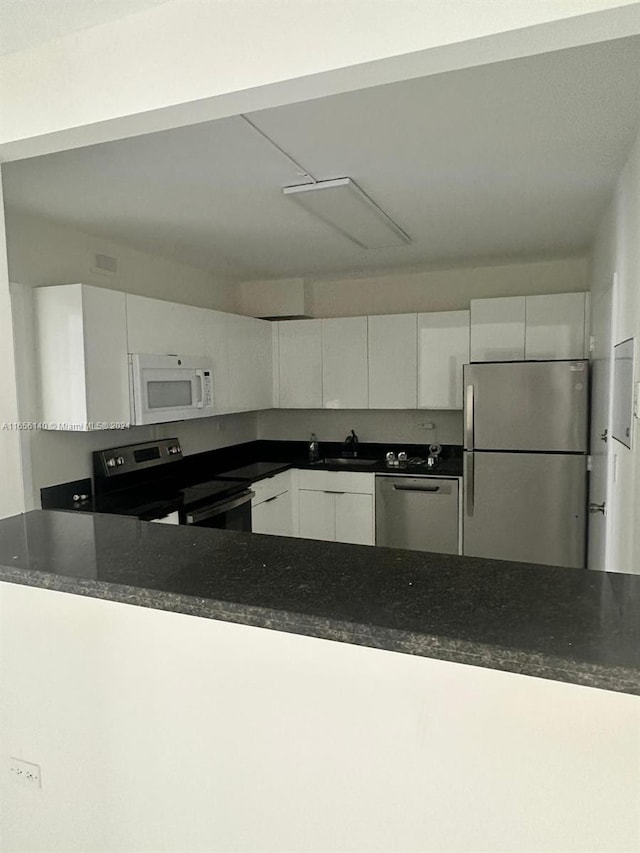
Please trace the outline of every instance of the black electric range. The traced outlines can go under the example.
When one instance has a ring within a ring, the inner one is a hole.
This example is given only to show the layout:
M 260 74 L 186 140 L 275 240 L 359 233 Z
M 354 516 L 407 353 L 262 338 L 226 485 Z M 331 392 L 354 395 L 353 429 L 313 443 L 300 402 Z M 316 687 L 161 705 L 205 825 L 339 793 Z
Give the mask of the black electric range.
M 186 486 L 182 450 L 178 439 L 172 438 L 118 447 L 93 453 L 94 494 L 94 511 L 133 516 L 145 521 L 160 521 L 247 531 L 251 531 L 251 498 L 253 494 L 245 481 L 215 480 Z

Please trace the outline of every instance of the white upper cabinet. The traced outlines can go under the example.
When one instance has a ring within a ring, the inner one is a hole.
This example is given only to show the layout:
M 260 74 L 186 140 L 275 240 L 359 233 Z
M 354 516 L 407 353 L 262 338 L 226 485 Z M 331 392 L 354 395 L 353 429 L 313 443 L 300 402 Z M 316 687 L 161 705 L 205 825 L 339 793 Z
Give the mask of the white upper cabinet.
M 349 409 L 368 408 L 368 380 L 367 317 L 350 317 L 322 320 L 322 354 L 323 404 L 324 408 L 338 408 Z
M 551 360 L 584 358 L 585 354 L 585 338 L 587 293 L 577 293 L 471 300 L 471 361 Z
M 470 312 L 466 310 L 419 314 L 417 322 L 418 328 L 418 408 L 433 409 L 463 409 L 463 365 L 469 362 L 470 352 Z
M 204 340 L 205 330 L 205 309 L 150 298 L 127 294 L 127 318 L 128 352 L 133 353 L 167 354 L 204 356 L 205 352 Z
M 50 428 L 87 430 L 113 428 L 116 423 L 130 422 L 125 293 L 80 284 L 35 288 L 36 320 L 41 397 L 41 416 L 44 423 L 67 425 Z
M 229 413 L 231 409 L 231 395 L 229 371 L 228 340 L 228 314 L 214 310 L 200 309 L 203 313 L 204 331 L 204 355 L 211 364 L 213 380 L 213 410 L 215 415 Z
M 322 408 L 322 320 L 292 320 L 278 322 L 277 351 L 278 376 L 279 408 L 298 408 L 307 409 Z
M 368 317 L 368 371 L 369 409 L 415 409 L 417 405 L 417 314 L 399 314 L 374 316 Z
M 241 315 L 227 314 L 230 411 L 235 412 L 269 409 L 273 407 L 272 342 L 271 324 L 267 321 Z
M 526 315 L 525 358 L 531 360 L 560 359 L 580 359 L 585 357 L 585 323 L 586 293 L 569 293 L 526 297 Z
M 471 300 L 471 314 L 470 357 L 472 362 L 493 361 L 510 361 L 523 360 L 525 356 L 525 296 L 488 299 L 479 299 Z

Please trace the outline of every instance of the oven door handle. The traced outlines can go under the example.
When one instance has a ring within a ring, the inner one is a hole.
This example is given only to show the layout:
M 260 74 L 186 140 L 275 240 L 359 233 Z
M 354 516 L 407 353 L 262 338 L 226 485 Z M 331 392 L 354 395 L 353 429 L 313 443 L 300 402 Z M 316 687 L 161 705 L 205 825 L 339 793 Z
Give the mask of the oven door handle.
M 223 500 L 203 508 L 186 514 L 186 525 L 195 524 L 239 507 L 246 503 L 251 501 L 255 494 L 252 490 L 232 498 Z

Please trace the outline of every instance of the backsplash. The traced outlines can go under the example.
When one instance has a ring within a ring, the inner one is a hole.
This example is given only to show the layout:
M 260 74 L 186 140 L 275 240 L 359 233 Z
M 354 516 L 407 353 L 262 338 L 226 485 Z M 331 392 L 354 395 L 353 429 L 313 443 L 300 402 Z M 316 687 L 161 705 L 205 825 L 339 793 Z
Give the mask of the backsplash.
M 463 440 L 463 417 L 461 411 L 393 410 L 282 410 L 274 409 L 258 413 L 258 435 L 259 439 L 298 441 L 307 440 L 313 431 L 320 441 L 342 441 L 353 428 L 362 442 L 405 442 L 416 445 L 428 445 L 433 443 L 461 445 Z M 424 427 L 431 424 L 433 428 Z
M 29 443 L 29 462 L 32 478 L 32 491 L 26 495 L 29 510 L 40 505 L 40 488 L 92 476 L 92 451 L 168 437 L 178 437 L 185 455 L 195 454 L 227 446 L 253 441 L 257 438 L 256 413 L 250 412 L 161 425 L 133 427 L 127 430 L 119 430 L 88 432 L 36 431 L 26 434 L 26 439 Z

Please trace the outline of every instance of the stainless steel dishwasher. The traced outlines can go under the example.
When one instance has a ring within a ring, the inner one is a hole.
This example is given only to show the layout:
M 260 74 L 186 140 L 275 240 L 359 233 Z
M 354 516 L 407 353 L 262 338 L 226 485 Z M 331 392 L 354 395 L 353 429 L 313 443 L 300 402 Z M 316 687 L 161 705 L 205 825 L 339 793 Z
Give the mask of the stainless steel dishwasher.
M 376 545 L 452 554 L 458 554 L 459 509 L 458 496 L 459 483 L 457 479 L 447 479 L 403 476 L 376 476 Z

